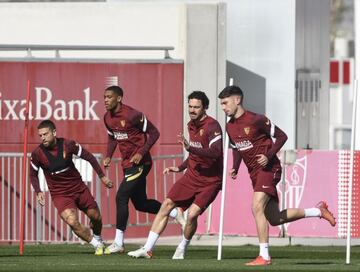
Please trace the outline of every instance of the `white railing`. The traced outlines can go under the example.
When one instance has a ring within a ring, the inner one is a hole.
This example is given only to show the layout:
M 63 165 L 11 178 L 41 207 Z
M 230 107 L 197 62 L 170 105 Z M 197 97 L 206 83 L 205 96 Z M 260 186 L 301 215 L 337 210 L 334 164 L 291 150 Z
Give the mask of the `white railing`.
M 60 218 L 51 200 L 51 196 L 47 191 L 47 187 L 41 184 L 42 189 L 46 192 L 46 204 L 43 208 L 37 202 L 36 196 L 29 181 L 29 162 L 30 154 L 28 154 L 26 173 L 26 186 L 25 201 L 26 205 L 25 222 L 25 242 L 79 242 L 79 239 L 74 235 L 70 229 Z M 23 157 L 22 153 L 0 153 L 0 202 L 1 206 L 0 211 L 0 242 L 10 242 L 19 241 L 20 209 L 22 171 Z M 74 156 L 74 162 L 98 204 L 102 214 L 104 228 L 111 228 L 115 227 L 116 217 L 116 210 L 115 199 L 117 190 L 123 178 L 122 169 L 120 164 L 121 160 L 116 158 L 112 160 L 112 164 L 107 173 L 114 183 L 114 188 L 109 190 L 104 187 L 90 165 L 86 162 Z M 153 167 L 147 179 L 147 188 L 149 197 L 162 201 L 165 197 L 172 184 L 175 182 L 175 174 L 165 176 L 161 174 L 164 167 L 172 165 L 178 165 L 182 160 L 183 154 L 176 155 L 166 155 L 153 158 Z M 130 207 L 129 228 L 138 226 L 151 225 L 152 221 L 148 214 L 145 215 Z M 79 211 L 79 219 L 81 223 L 88 225 L 88 221 L 84 214 Z M 102 159 L 102 154 L 94 154 L 100 163 Z M 45 179 L 39 175 L 40 183 Z M 102 237 L 105 239 L 111 239 L 114 237 Z

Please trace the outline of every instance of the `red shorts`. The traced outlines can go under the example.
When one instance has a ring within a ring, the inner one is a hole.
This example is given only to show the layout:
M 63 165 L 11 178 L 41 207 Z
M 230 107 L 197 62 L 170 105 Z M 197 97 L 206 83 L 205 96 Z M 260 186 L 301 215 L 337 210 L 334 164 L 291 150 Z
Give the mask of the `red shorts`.
M 86 210 L 90 209 L 94 209 L 98 208 L 97 204 L 92 195 L 89 189 L 85 186 L 83 191 L 75 194 L 71 196 L 61 195 L 52 196 L 52 200 L 59 214 L 60 214 L 66 209 L 79 209 L 85 212 Z
M 274 198 L 277 202 L 279 201 L 277 191 L 276 185 L 278 184 L 281 179 L 281 168 L 280 168 L 270 171 L 266 171 L 262 169 L 258 170 L 254 175 L 251 175 L 252 185 L 255 193 L 256 192 L 263 192 L 269 195 Z
M 169 192 L 167 197 L 173 201 L 178 206 L 185 210 L 192 204 L 196 204 L 201 210 L 202 214 L 206 209 L 215 199 L 217 195 L 221 188 L 221 181 L 202 187 L 194 187 L 191 178 L 185 175 L 177 181 L 172 187 Z

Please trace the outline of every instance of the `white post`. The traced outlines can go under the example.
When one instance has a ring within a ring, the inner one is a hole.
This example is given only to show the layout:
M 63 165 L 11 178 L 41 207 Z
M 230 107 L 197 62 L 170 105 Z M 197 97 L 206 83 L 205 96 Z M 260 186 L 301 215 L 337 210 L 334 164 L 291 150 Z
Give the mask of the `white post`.
M 350 264 L 350 257 L 351 235 L 351 225 L 352 199 L 353 177 L 353 171 L 354 151 L 355 147 L 356 129 L 357 104 L 358 96 L 358 81 L 356 78 L 354 81 L 354 92 L 352 120 L 351 142 L 350 157 L 350 169 L 349 178 L 348 199 L 348 203 L 347 226 L 347 230 L 346 253 L 346 264 Z
M 222 186 L 221 201 L 220 216 L 219 229 L 218 250 L 218 255 L 217 260 L 221 260 L 222 254 L 222 245 L 223 235 L 224 215 L 224 208 L 226 192 L 227 169 L 228 148 L 229 146 L 229 139 L 228 135 L 226 131 L 226 124 L 225 127 L 225 135 L 224 154 L 223 167 Z M 229 82 L 229 86 L 233 85 L 233 78 L 230 78 Z M 229 118 L 228 116 L 226 119 L 226 123 L 228 122 Z

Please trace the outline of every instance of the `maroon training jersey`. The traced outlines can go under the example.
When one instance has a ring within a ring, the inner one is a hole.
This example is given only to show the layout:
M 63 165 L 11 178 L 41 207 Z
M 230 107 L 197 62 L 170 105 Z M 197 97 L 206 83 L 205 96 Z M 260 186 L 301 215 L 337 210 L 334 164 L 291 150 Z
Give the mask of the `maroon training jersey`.
M 236 119 L 232 117 L 225 127 L 229 136 L 231 145 L 234 151 L 234 168 L 237 172 L 242 158 L 243 159 L 251 176 L 255 172 L 262 167 L 257 163 L 258 155 L 263 154 L 268 158 L 269 162 L 265 169 L 272 170 L 274 167 L 278 169 L 280 165 L 280 162 L 276 154 L 284 144 L 286 142 L 287 138 L 286 134 L 276 126 L 267 118 L 263 115 L 257 114 L 246 110 L 243 115 Z M 273 142 L 272 138 L 276 138 L 276 142 Z
M 80 174 L 76 168 L 72 160 L 74 155 L 88 161 L 101 179 L 104 175 L 104 174 L 99 164 L 94 156 L 80 145 L 74 141 L 61 138 L 57 138 L 57 144 L 51 149 L 47 148 L 41 144 L 32 152 L 31 157 L 30 177 L 32 185 L 36 193 L 40 192 L 40 189 L 38 175 L 39 168 L 42 168 L 47 182 L 48 187 L 52 196 L 59 195 L 63 195 L 70 196 L 82 191 L 85 185 L 82 180 Z
M 108 132 L 108 140 L 107 157 L 111 158 L 118 144 L 122 159 L 122 164 L 123 168 L 129 168 L 134 165 L 129 161 L 136 153 L 140 153 L 143 157 L 141 164 L 151 163 L 151 158 L 149 150 L 159 137 L 159 132 L 155 126 L 148 120 L 144 114 L 126 105 L 122 104 L 120 109 L 113 114 L 109 110 L 104 116 L 104 122 Z
M 193 186 L 205 186 L 215 182 L 221 182 L 222 178 L 223 161 L 222 134 L 221 127 L 217 121 L 211 117 L 206 116 L 203 120 L 197 123 L 191 121 L 188 123 L 189 139 L 189 155 L 187 159 L 179 168 L 181 172 L 184 168 L 188 168 L 185 175 L 188 175 L 193 182 Z

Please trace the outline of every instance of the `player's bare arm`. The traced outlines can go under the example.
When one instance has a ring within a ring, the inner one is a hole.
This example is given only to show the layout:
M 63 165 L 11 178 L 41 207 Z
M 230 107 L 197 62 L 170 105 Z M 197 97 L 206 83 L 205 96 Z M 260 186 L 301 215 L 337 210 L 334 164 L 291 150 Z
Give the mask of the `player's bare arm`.
M 45 196 L 44 192 L 39 192 L 37 193 L 37 197 L 38 203 L 42 206 L 46 205 L 45 204 Z
M 171 172 L 178 172 L 180 171 L 178 167 L 174 166 L 170 166 L 172 167 L 168 167 L 163 170 L 163 174 L 166 175 L 164 174 L 169 174 Z

